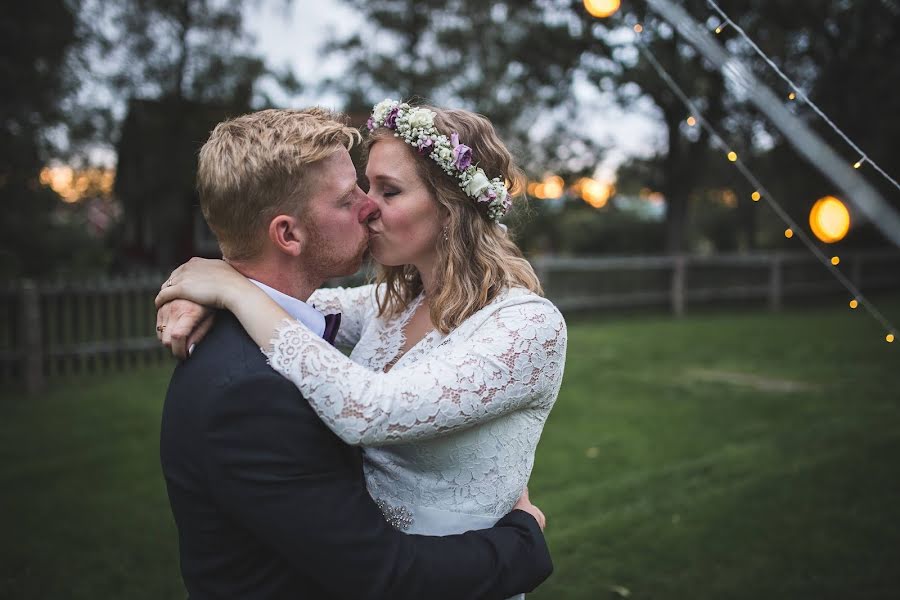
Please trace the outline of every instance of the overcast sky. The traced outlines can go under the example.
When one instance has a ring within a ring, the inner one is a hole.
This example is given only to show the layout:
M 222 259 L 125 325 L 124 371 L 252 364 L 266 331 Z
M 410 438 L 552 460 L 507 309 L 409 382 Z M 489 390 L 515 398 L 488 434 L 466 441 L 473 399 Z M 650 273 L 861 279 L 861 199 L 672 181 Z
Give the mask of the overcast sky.
M 246 24 L 256 38 L 257 48 L 271 67 L 279 69 L 289 65 L 301 81 L 318 81 L 328 75 L 334 75 L 342 71 L 343 63 L 338 57 L 324 57 L 317 51 L 324 41 L 335 34 L 349 34 L 361 25 L 360 17 L 337 0 L 294 1 L 287 9 L 278 1 L 263 2 L 260 8 L 246 12 Z M 339 109 L 339 97 L 326 95 L 318 95 L 308 92 L 294 98 L 274 98 L 287 105 L 298 106 L 306 104 L 319 104 Z
M 272 67 L 279 68 L 290 65 L 301 81 L 317 81 L 326 76 L 340 73 L 343 65 L 339 57 L 323 57 L 317 52 L 322 43 L 335 33 L 349 34 L 361 25 L 361 17 L 338 0 L 315 0 L 311 1 L 294 1 L 287 9 L 279 2 L 264 2 L 246 15 L 246 24 L 255 36 L 258 50 Z M 579 100 L 584 106 L 584 129 L 611 147 L 598 174 L 610 176 L 616 165 L 629 155 L 646 154 L 661 142 L 661 131 L 648 116 L 637 111 L 624 112 L 589 82 L 581 82 L 575 90 Z M 294 98 L 272 96 L 278 103 L 285 106 L 300 106 L 314 104 L 340 108 L 340 100 L 336 95 L 318 94 L 310 90 Z M 376 33 L 372 43 L 378 42 Z

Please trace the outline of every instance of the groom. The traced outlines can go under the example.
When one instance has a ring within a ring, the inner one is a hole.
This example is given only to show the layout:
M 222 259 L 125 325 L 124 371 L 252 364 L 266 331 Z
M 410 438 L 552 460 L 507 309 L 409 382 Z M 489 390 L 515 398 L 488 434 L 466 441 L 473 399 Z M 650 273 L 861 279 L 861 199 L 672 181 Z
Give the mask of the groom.
M 344 444 L 321 422 L 294 385 L 271 369 L 257 346 L 230 313 L 220 313 L 202 345 L 174 370 L 163 409 L 160 456 L 178 533 L 183 580 L 192 600 L 228 598 L 267 599 L 434 599 L 505 598 L 533 589 L 549 575 L 553 567 L 540 529 L 532 515 L 516 509 L 490 529 L 445 537 L 409 536 L 391 527 L 366 491 L 359 450 Z M 375 210 L 374 203 L 360 190 L 348 151 L 360 134 L 321 109 L 298 110 L 265 110 L 218 124 L 199 154 L 198 187 L 202 211 L 229 262 L 263 289 L 291 315 L 319 333 L 333 333 L 334 325 L 303 301 L 326 279 L 356 272 L 369 241 L 365 224 Z

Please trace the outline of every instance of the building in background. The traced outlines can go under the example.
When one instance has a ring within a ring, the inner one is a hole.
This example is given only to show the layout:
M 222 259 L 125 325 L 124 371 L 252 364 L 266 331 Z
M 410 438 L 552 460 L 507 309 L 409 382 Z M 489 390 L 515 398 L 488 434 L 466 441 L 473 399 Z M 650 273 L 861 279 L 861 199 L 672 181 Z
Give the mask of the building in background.
M 117 150 L 118 162 L 114 191 L 122 206 L 121 260 L 128 266 L 168 269 L 194 256 L 219 257 L 220 253 L 216 240 L 203 219 L 195 186 L 198 152 L 218 122 L 250 111 L 248 107 L 224 106 L 180 100 L 134 100 L 130 102 Z

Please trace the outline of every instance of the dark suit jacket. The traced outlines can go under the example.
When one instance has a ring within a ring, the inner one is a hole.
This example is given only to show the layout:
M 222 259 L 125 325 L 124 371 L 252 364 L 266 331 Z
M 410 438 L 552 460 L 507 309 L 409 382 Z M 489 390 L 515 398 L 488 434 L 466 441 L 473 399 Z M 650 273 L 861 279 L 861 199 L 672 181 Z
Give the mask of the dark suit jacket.
M 531 590 L 550 575 L 552 566 L 544 538 L 532 516 L 515 510 L 491 529 L 447 537 L 407 536 L 389 525 L 365 489 L 359 449 L 344 444 L 319 419 L 296 388 L 267 365 L 261 352 L 230 313 L 220 312 L 215 326 L 189 359 L 176 367 L 168 391 L 162 418 L 160 454 L 170 501 L 178 528 L 182 577 L 193 600 L 228 598 L 255 599 L 436 599 L 503 598 Z

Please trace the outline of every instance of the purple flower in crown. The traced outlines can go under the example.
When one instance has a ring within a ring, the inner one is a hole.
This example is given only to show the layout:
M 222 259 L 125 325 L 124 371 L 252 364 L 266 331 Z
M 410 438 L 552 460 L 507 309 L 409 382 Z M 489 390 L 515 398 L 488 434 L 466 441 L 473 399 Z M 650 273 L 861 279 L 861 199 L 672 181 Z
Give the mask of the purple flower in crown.
M 480 203 L 486 203 L 490 204 L 496 199 L 497 195 L 496 191 L 491 188 L 487 188 L 476 200 Z
M 374 118 L 370 116 L 367 121 L 366 124 L 367 129 L 370 131 L 374 130 L 375 126 Z
M 460 144 L 458 134 L 454 132 L 451 136 L 451 144 L 453 147 L 454 166 L 460 171 L 466 170 L 472 164 L 472 152 L 471 148 L 463 144 Z
M 396 129 L 396 122 L 397 116 L 399 112 L 399 107 L 394 107 L 385 119 L 385 126 L 391 129 Z
M 424 139 L 420 139 L 417 144 L 417 148 L 419 153 L 424 155 L 429 153 L 434 145 L 432 140 L 429 137 Z

